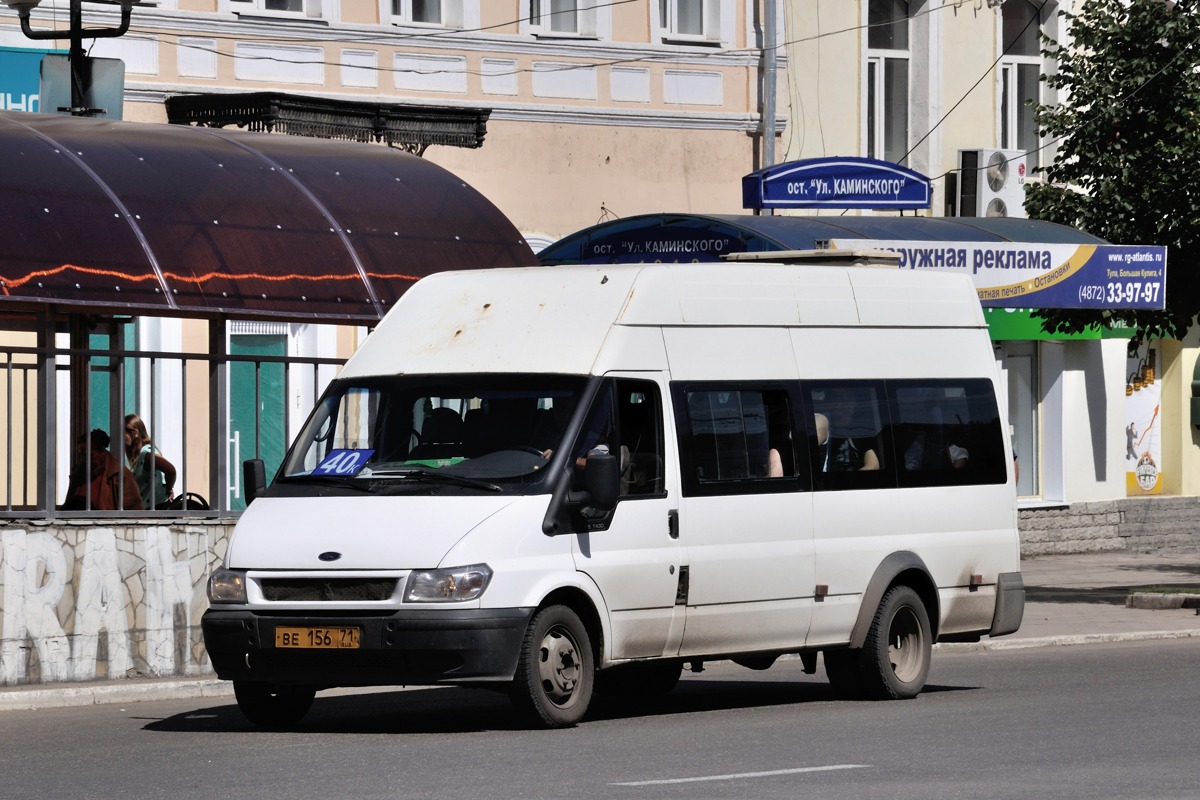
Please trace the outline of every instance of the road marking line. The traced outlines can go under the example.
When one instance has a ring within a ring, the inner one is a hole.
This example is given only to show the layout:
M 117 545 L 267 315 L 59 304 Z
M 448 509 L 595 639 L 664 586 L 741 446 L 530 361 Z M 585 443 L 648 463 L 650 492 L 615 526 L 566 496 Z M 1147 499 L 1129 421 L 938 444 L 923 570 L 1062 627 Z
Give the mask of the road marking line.
M 691 783 L 711 781 L 722 781 L 783 775 L 868 768 L 871 765 L 845 764 L 816 767 L 800 768 L 766 771 L 671 779 L 662 779 L 613 783 L 609 785 L 631 787 L 659 785 Z

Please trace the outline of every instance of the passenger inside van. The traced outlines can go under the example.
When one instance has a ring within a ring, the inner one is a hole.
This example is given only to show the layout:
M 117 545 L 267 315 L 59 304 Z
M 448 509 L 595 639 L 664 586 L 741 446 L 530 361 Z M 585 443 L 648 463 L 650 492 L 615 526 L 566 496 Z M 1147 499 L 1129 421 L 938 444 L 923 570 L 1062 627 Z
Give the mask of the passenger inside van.
M 879 470 L 881 465 L 876 451 L 870 442 L 865 443 L 862 438 L 845 436 L 830 436 L 830 419 L 823 413 L 814 413 L 814 417 L 818 446 L 822 449 L 821 470 L 826 472 Z

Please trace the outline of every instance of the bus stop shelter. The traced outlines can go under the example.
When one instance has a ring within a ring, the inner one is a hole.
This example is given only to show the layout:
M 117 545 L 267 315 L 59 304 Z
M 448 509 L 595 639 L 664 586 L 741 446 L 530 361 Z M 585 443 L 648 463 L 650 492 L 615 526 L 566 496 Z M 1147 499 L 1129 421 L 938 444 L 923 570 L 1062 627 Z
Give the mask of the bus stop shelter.
M 170 360 L 179 353 L 130 353 L 117 332 L 133 317 L 176 317 L 207 321 L 209 346 L 204 362 L 210 385 L 209 452 L 225 453 L 220 432 L 227 398 L 225 327 L 231 320 L 319 323 L 371 327 L 421 277 L 435 271 L 537 264 L 521 234 L 493 204 L 457 176 L 417 156 L 383 145 L 231 130 L 0 111 L 0 220 L 0 376 L 0 401 L 8 414 L 0 515 L 55 515 L 56 445 L 63 436 L 74 441 L 94 423 L 97 387 L 108 386 L 111 429 L 127 407 L 121 370 L 136 368 L 131 359 Z M 195 488 L 219 497 L 232 465 L 215 455 L 208 476 Z M 69 425 L 59 426 L 60 406 L 69 408 Z

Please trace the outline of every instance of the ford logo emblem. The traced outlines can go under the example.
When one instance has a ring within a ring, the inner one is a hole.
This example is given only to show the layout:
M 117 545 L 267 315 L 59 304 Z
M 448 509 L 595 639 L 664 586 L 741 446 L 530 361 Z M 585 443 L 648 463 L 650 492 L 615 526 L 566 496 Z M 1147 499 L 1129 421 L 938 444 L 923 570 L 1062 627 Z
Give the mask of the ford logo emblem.
M 338 560 L 342 557 L 341 553 L 333 551 L 327 551 L 319 554 L 318 559 L 324 562 L 332 562 Z

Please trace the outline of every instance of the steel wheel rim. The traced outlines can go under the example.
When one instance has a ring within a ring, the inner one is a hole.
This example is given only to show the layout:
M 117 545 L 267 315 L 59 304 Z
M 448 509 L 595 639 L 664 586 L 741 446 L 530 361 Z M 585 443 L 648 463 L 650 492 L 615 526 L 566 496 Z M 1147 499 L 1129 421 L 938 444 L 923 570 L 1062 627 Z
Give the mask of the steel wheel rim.
M 903 682 L 910 682 L 918 676 L 922 668 L 924 656 L 922 647 L 923 636 L 919 620 L 913 609 L 907 606 L 898 610 L 889 627 L 888 648 L 888 658 L 896 677 Z
M 540 682 L 547 698 L 558 707 L 569 704 L 574 697 L 582 672 L 577 643 L 569 631 L 559 625 L 548 630 L 539 647 L 539 661 L 538 666 Z

